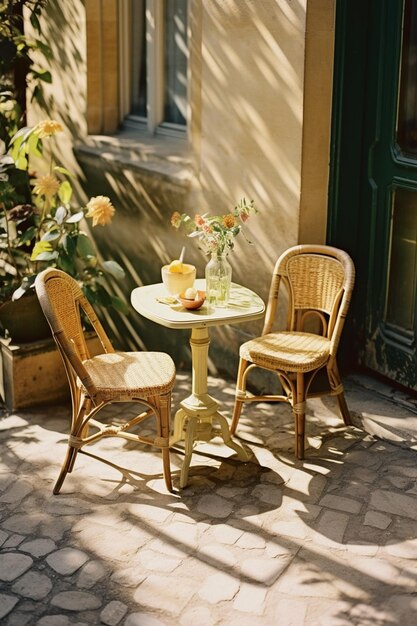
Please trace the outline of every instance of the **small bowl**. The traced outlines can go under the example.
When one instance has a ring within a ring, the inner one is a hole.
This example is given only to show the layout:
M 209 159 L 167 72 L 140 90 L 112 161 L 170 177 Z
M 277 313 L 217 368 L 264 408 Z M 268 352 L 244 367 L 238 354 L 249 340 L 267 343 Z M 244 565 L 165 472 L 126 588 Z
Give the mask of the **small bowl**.
M 184 308 L 191 310 L 196 310 L 200 308 L 203 304 L 206 298 L 206 293 L 203 291 L 197 291 L 197 295 L 195 299 L 188 299 L 184 297 L 184 293 L 181 293 L 178 298 Z
M 177 295 L 185 291 L 188 287 L 193 287 L 196 276 L 196 267 L 190 264 L 183 263 L 183 272 L 179 273 L 169 271 L 169 265 L 166 265 L 161 268 L 161 274 L 163 283 L 167 291 L 172 295 Z

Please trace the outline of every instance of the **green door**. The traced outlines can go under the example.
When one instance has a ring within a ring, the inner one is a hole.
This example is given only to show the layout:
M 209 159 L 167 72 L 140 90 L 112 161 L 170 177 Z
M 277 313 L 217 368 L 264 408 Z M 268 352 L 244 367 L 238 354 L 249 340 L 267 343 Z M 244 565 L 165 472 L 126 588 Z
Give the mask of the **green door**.
M 332 169 L 330 203 L 329 242 L 349 250 L 355 261 L 358 277 L 350 330 L 353 361 L 409 388 L 417 389 L 417 54 L 417 2 L 410 0 L 368 0 L 359 2 L 338 0 L 337 13 Z

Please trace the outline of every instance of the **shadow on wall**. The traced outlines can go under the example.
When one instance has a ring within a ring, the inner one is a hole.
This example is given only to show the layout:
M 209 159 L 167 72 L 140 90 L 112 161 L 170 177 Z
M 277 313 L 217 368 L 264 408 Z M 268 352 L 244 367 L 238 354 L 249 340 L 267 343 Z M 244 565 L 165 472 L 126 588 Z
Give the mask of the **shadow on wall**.
M 226 213 L 243 196 L 254 200 L 261 213 L 247 225 L 253 248 L 242 238 L 237 238 L 235 251 L 230 256 L 234 280 L 254 289 L 266 301 L 274 262 L 284 249 L 297 242 L 301 171 L 302 120 L 304 65 L 305 3 L 298 1 L 285 2 L 245 3 L 230 1 L 220 3 L 201 3 L 193 15 L 192 30 L 202 35 L 191 40 L 191 157 L 197 168 L 188 181 L 180 183 L 163 176 L 151 175 L 138 165 L 101 155 L 79 157 L 83 175 L 82 188 L 89 195 L 109 195 L 117 211 L 111 228 L 102 233 L 97 229 L 92 233 L 104 258 L 115 258 L 126 270 L 127 277 L 123 284 L 111 283 L 112 290 L 129 302 L 131 289 L 139 285 L 160 281 L 160 266 L 176 257 L 187 240 L 169 226 L 172 211 Z M 48 19 L 44 34 L 50 40 L 54 57 L 50 64 L 55 82 L 44 106 L 49 115 L 56 111 L 76 140 L 85 138 L 85 99 L 79 94 L 85 94 L 85 63 L 76 45 L 84 28 L 79 18 L 85 11 L 81 3 L 48 5 Z M 140 347 L 166 349 L 180 362 L 187 362 L 189 355 L 188 343 L 176 332 L 166 330 L 142 319 L 133 311 L 126 319 L 116 315 L 106 319 L 117 346 L 133 349 Z M 260 334 L 260 323 L 234 329 L 227 327 L 213 331 L 211 352 L 216 342 L 230 347 L 229 354 L 235 354 L 237 345 L 249 335 Z M 198 276 L 203 276 L 206 259 L 191 240 L 187 246 L 187 260 L 197 266 Z M 61 161 L 71 161 L 73 154 L 64 154 Z M 166 157 L 167 161 L 175 161 L 175 153 Z

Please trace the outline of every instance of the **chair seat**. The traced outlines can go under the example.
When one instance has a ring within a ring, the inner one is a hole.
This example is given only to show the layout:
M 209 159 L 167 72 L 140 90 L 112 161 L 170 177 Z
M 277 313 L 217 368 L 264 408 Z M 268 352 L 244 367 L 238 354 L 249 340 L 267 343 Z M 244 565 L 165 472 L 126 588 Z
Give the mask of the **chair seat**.
M 323 366 L 329 358 L 330 340 L 319 335 L 303 332 L 287 332 L 270 333 L 244 343 L 240 348 L 240 357 L 266 369 L 279 370 L 290 372 L 308 372 Z
M 83 364 L 100 396 L 106 398 L 129 396 L 145 397 L 165 394 L 171 391 L 175 378 L 175 366 L 170 356 L 164 353 L 156 352 L 112 352 L 98 355 L 84 361 Z M 78 379 L 77 384 L 86 392 L 82 382 Z

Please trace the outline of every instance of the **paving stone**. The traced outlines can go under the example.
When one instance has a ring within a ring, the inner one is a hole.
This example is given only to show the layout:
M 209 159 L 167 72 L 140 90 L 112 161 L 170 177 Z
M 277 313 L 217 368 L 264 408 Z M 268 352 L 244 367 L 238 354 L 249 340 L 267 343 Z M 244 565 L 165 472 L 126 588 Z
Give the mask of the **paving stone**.
M 258 534 L 250 532 L 244 532 L 241 536 L 236 543 L 236 546 L 243 549 L 264 549 L 266 544 L 264 538 Z
M 201 606 L 195 607 L 185 611 L 180 617 L 179 622 L 180 626 L 215 626 L 215 624 L 218 624 L 218 620 L 214 617 L 211 610 L 206 607 Z
M 327 494 L 320 500 L 319 505 L 321 506 L 343 511 L 348 513 L 357 514 L 361 511 L 362 503 L 346 497 L 329 494 Z
M 94 561 L 90 561 L 85 564 L 80 571 L 77 580 L 77 587 L 82 588 L 88 589 L 93 587 L 94 585 L 105 577 L 107 573 L 107 569 L 106 568 L 101 561 L 95 560 Z
M 101 611 L 100 618 L 101 622 L 109 626 L 117 626 L 127 612 L 128 608 L 125 604 L 119 601 L 112 601 Z
M 206 544 L 199 548 L 199 557 L 208 563 L 212 563 L 216 566 L 221 563 L 225 567 L 233 567 L 237 562 L 237 557 L 236 552 L 226 548 L 224 546 L 215 544 Z
M 131 566 L 133 567 L 124 568 L 120 570 L 116 570 L 111 576 L 111 581 L 119 585 L 130 588 L 135 588 L 145 580 L 146 576 L 140 573 L 137 566 Z
M 233 608 L 236 610 L 257 615 L 261 615 L 263 612 L 265 600 L 267 592 L 265 588 L 259 586 L 246 583 L 242 583 L 239 591 L 233 603 Z
M 373 510 L 368 510 L 365 516 L 364 523 L 365 526 L 369 526 L 384 530 L 389 526 L 392 521 L 392 518 L 388 516 Z
M 60 574 L 67 575 L 73 574 L 77 570 L 88 560 L 88 555 L 80 550 L 73 548 L 64 548 L 48 555 L 46 559 L 48 565 Z
M 190 526 L 190 524 L 178 523 L 169 524 L 165 531 L 165 533 L 168 538 L 181 545 L 181 549 L 187 551 L 196 549 L 198 545 L 198 533 L 196 525 Z
M 13 552 L 0 554 L 0 580 L 7 582 L 13 581 L 27 571 L 33 565 L 33 559 L 29 556 Z
M 359 599 L 366 595 L 366 591 L 360 589 L 361 580 L 357 581 L 356 575 L 352 583 L 350 577 L 351 569 L 337 560 L 337 553 L 333 554 L 331 560 L 328 559 L 326 549 L 322 548 L 324 555 L 316 551 L 310 552 L 303 547 L 290 564 L 284 575 L 279 578 L 276 589 L 281 593 L 298 598 L 319 598 L 321 602 L 325 599 L 338 599 L 343 594 L 352 599 Z M 321 626 L 321 620 L 316 624 Z
M 55 542 L 48 538 L 40 538 L 25 542 L 20 546 L 20 550 L 28 553 L 35 557 L 43 556 L 51 552 L 57 548 Z
M 338 549 L 345 549 L 342 544 L 345 531 L 349 521 L 349 516 L 343 513 L 332 511 L 325 511 L 319 520 L 314 533 L 312 536 L 312 540 L 324 545 L 332 546 Z
M 87 520 L 83 520 L 83 529 L 77 532 L 79 544 L 88 546 L 90 551 L 96 555 L 96 557 L 106 560 L 123 562 L 134 554 L 144 545 L 149 541 L 150 534 L 142 529 L 138 528 L 131 532 L 124 532 L 117 530 L 118 526 L 117 523 L 114 529 L 103 525 L 98 525 Z
M 43 617 L 36 622 L 36 626 L 70 626 L 71 622 L 68 616 L 62 615 L 48 615 Z
M 358 554 L 369 556 L 373 556 L 377 554 L 379 547 L 377 544 L 371 544 L 363 542 L 364 543 L 353 541 L 351 542 L 347 542 L 346 546 L 348 551 Z
M 417 539 L 410 539 L 402 541 L 389 540 L 385 546 L 385 551 L 389 554 L 402 558 L 409 559 L 417 560 Z
M 0 430 L 6 430 L 8 431 L 14 428 L 20 428 L 28 425 L 28 421 L 21 417 L 17 415 L 11 415 L 0 420 Z
M 149 504 L 140 503 L 138 504 L 130 504 L 127 508 L 128 512 L 140 519 L 144 519 L 162 523 L 169 517 L 172 515 L 172 511 L 170 509 L 151 505 Z
M 320 496 L 327 485 L 327 478 L 319 474 L 311 475 L 311 473 L 299 470 L 293 470 L 285 486 L 295 492 L 300 500 L 308 499 L 308 502 L 315 503 Z
M 5 617 L 11 612 L 18 602 L 19 598 L 12 596 L 8 594 L 0 593 L 0 619 Z
M 0 546 L 2 546 L 6 541 L 9 537 L 9 534 L 5 532 L 0 529 Z
M 10 504 L 14 504 L 19 502 L 28 494 L 33 491 L 33 487 L 29 482 L 25 481 L 16 481 L 10 489 L 0 497 L 0 502 Z
M 300 626 L 306 623 L 307 603 L 298 600 L 288 599 L 279 599 L 274 605 L 274 610 L 276 622 L 280 626 Z
M 160 554 L 151 550 L 140 550 L 137 561 L 145 569 L 168 573 L 173 572 L 178 567 L 182 560 L 181 558 L 174 558 L 163 555 Z
M 282 535 L 299 539 L 304 539 L 307 537 L 309 530 L 305 523 L 299 519 L 294 519 L 290 521 L 281 520 L 272 525 L 272 529 L 278 536 L 282 536 Z
M 27 537 L 24 535 L 17 534 L 13 534 L 9 536 L 9 537 L 4 543 L 2 547 L 5 548 L 13 548 L 18 546 Z
M 230 525 L 222 524 L 217 524 L 212 531 L 214 537 L 218 542 L 231 545 L 236 543 L 236 541 L 240 538 L 244 531 L 238 528 L 236 528 Z
M 271 488 L 271 484 L 262 484 L 256 486 L 251 493 L 251 496 L 261 501 L 275 506 L 279 506 L 281 504 L 283 495 L 282 491 L 279 487 Z
M 29 571 L 20 578 L 12 587 L 12 591 L 26 598 L 30 598 L 34 600 L 40 600 L 46 597 L 52 588 L 52 583 L 48 576 L 35 571 Z
M 141 613 L 133 613 L 128 616 L 123 626 L 167 626 L 167 623 L 159 619 L 152 615 L 140 612 Z
M 173 585 L 171 577 L 155 575 L 149 575 L 137 589 L 133 596 L 134 600 L 144 607 L 161 611 L 165 611 L 169 614 L 176 615 L 180 615 L 184 608 L 195 592 L 194 580 L 187 580 L 183 578 L 180 585 Z
M 41 513 L 30 512 L 26 514 L 17 514 L 13 515 L 1 523 L 4 528 L 13 532 L 23 534 L 33 534 L 43 520 L 45 516 Z
M 292 555 L 288 554 L 275 558 L 251 558 L 243 560 L 241 564 L 241 575 L 252 582 L 261 583 L 269 586 L 273 584 L 275 580 L 279 577 L 286 568 L 292 559 Z
M 410 594 L 402 594 L 394 595 L 387 599 L 383 606 L 388 614 L 393 617 L 392 623 L 395 619 L 395 623 L 402 626 L 414 625 L 416 620 L 417 608 L 417 598 L 414 592 Z
M 102 601 L 95 595 L 88 592 L 80 591 L 66 591 L 56 594 L 51 601 L 51 605 L 70 611 L 82 611 L 100 608 Z
M 31 621 L 33 623 L 31 614 L 26 614 L 18 610 L 9 615 L 7 622 L 7 626 L 23 626 L 30 625 Z
M 239 581 L 234 577 L 230 575 L 222 573 L 217 573 L 208 577 L 198 591 L 199 596 L 211 604 L 216 604 L 223 601 L 230 600 L 235 596 L 239 589 Z
M 371 494 L 370 506 L 385 513 L 395 514 L 413 519 L 417 519 L 417 498 L 400 494 L 396 492 L 383 490 L 377 490 Z
M 228 517 L 231 513 L 233 509 L 233 505 L 230 501 L 216 495 L 203 495 L 199 500 L 197 506 L 197 510 L 201 513 L 203 513 L 211 517 L 218 518 L 224 518 Z

